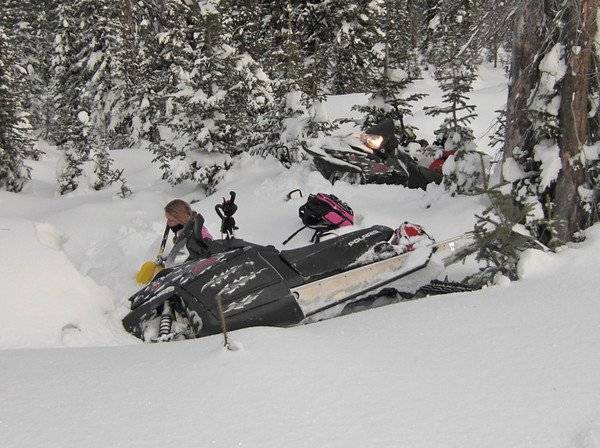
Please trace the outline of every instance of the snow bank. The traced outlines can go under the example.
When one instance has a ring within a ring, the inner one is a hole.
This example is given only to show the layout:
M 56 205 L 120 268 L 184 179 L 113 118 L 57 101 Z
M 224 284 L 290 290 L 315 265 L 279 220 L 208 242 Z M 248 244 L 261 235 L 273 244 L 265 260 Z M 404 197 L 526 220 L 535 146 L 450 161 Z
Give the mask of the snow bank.
M 547 275 L 549 269 L 555 269 L 557 265 L 558 261 L 557 257 L 551 253 L 546 253 L 540 250 L 528 249 L 521 256 L 517 269 L 518 275 L 520 279 L 525 279 L 538 278 Z
M 97 286 L 91 279 L 80 274 L 66 256 L 62 248 L 67 239 L 54 226 L 44 223 L 35 223 L 27 220 L 1 218 L 0 223 L 0 242 L 5 260 L 0 267 L 0 277 L 2 281 L 2 311 L 0 315 L 0 349 L 36 347 L 49 347 L 122 344 L 132 340 L 119 329 L 119 322 L 114 318 L 115 300 L 109 288 Z

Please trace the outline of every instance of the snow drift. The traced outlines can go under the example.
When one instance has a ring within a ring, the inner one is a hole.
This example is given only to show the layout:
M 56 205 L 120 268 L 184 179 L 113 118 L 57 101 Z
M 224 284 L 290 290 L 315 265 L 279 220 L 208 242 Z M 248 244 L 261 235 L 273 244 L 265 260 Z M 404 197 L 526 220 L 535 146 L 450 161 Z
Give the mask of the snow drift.
M 45 223 L 36 223 L 27 220 L 1 218 L 0 223 L 0 243 L 7 258 L 0 266 L 0 277 L 2 281 L 2 311 L 0 315 L 0 349 L 11 348 L 122 344 L 125 338 L 118 322 L 114 317 L 116 300 L 108 287 L 101 287 L 88 277 L 82 275 L 73 265 L 61 249 L 67 238 L 52 225 Z

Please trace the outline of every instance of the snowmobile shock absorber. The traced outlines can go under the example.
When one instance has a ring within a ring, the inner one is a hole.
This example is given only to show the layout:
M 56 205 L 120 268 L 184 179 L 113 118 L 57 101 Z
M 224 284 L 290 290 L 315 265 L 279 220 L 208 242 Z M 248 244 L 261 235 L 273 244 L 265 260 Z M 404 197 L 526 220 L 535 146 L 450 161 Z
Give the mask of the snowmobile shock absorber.
M 159 337 L 164 337 L 168 336 L 171 332 L 173 317 L 168 299 L 164 304 L 163 309 L 161 316 L 159 328 Z

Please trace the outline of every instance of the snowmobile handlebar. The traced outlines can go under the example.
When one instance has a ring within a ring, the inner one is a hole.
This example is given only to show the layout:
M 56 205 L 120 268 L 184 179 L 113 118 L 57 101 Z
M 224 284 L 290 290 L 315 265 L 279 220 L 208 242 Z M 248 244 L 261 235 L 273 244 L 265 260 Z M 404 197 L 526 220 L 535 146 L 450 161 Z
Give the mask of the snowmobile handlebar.
M 303 196 L 301 189 L 298 188 L 291 191 L 286 195 L 286 201 L 287 201 L 291 200 L 294 193 L 299 193 L 299 197 L 302 198 Z
M 222 203 L 215 206 L 215 210 L 217 214 L 220 218 L 222 222 L 221 227 L 221 233 L 228 238 L 233 237 L 234 230 L 237 230 L 238 228 L 233 217 L 238 208 L 234 201 L 236 197 L 236 193 L 232 190 L 230 193 L 230 197 L 227 201 L 224 197 Z
M 232 190 L 230 193 L 230 197 L 227 201 L 224 197 L 222 200 L 222 203 L 215 206 L 215 210 L 217 214 L 222 220 L 229 217 L 233 216 L 237 210 L 237 206 L 234 202 L 236 197 L 236 193 Z

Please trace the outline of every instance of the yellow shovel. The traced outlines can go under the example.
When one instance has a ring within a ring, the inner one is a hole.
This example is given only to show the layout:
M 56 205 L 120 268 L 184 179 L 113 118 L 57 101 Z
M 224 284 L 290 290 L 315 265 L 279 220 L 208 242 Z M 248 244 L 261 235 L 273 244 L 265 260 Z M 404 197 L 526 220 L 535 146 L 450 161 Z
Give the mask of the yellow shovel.
M 166 225 L 161 244 L 157 257 L 157 261 L 148 261 L 144 263 L 139 270 L 136 275 L 136 279 L 137 283 L 141 284 L 145 284 L 150 282 L 154 277 L 157 273 L 164 269 L 164 265 L 160 264 L 161 257 L 164 252 L 170 228 Z

